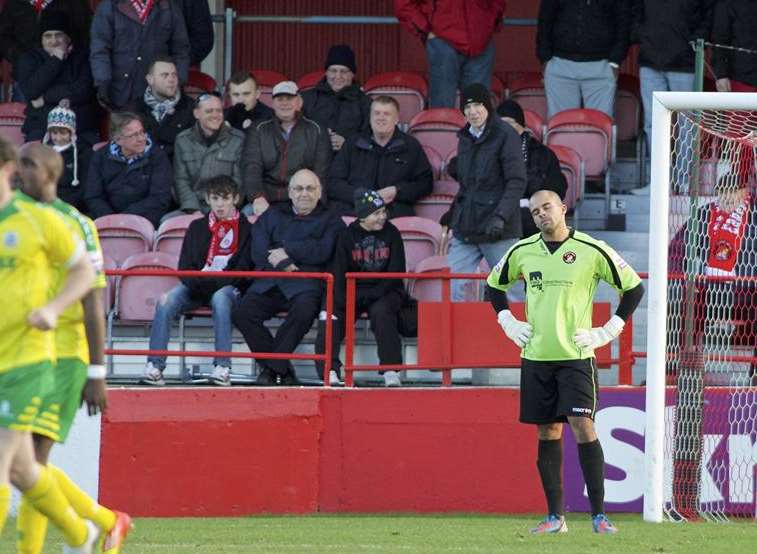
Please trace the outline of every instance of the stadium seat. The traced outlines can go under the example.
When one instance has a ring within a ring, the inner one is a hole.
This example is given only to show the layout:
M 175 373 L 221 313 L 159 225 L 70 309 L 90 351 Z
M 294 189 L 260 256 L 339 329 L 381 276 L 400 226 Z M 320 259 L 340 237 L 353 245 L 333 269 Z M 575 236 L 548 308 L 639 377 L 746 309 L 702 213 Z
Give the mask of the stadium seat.
M 25 119 L 25 104 L 18 102 L 9 102 L 0 104 L 0 134 L 18 146 L 23 145 L 25 141 L 22 129 Z
M 440 179 L 443 171 L 444 161 L 441 155 L 432 147 L 428 145 L 421 145 L 424 151 L 432 168 L 433 176 L 434 180 Z
M 99 150 L 108 144 L 109 141 L 103 141 L 95 143 L 92 147 L 93 152 L 94 151 L 98 151 Z
M 615 100 L 614 118 L 617 129 L 617 141 L 634 141 L 636 148 L 636 157 L 641 184 L 646 182 L 644 174 L 645 167 L 646 149 L 644 143 L 644 134 L 642 130 L 642 104 L 640 96 L 640 83 L 637 77 L 627 74 L 621 74 L 618 79 Z
M 419 301 L 432 302 L 437 302 L 442 300 L 442 281 L 438 279 L 409 279 L 407 288 L 409 295 Z M 435 255 L 422 260 L 416 265 L 415 273 L 426 273 L 449 272 L 449 267 L 446 256 L 442 255 Z
M 104 254 L 112 258 L 121 267 L 126 259 L 135 254 L 151 251 L 154 235 L 154 228 L 150 221 L 140 216 L 131 214 L 113 214 L 97 218 L 95 221 Z
M 363 88 L 368 95 L 372 97 L 383 95 L 391 96 L 400 104 L 400 123 L 407 126 L 416 114 L 425 108 L 428 86 L 425 79 L 416 73 L 395 71 L 373 75 L 366 81 Z
M 458 142 L 457 132 L 465 125 L 466 121 L 460 110 L 451 108 L 435 108 L 422 111 L 415 115 L 410 123 L 408 132 L 423 144 L 430 146 L 446 159 L 450 153 L 456 151 Z
M 407 271 L 414 271 L 417 264 L 422 260 L 438 253 L 442 235 L 441 225 L 435 221 L 421 217 L 411 216 L 407 217 L 399 217 L 391 220 L 401 233 L 405 250 Z
M 574 208 L 574 227 L 578 228 L 578 204 L 582 197 L 584 190 L 584 163 L 579 154 L 569 146 L 553 145 L 548 146 L 556 155 L 560 164 L 561 170 L 566 179 L 568 187 L 564 201 L 569 210 Z
M 315 87 L 318 82 L 324 77 L 324 70 L 318 70 L 307 73 L 301 76 L 297 81 L 297 85 L 300 92 L 310 89 Z
M 116 277 L 106 275 L 106 287 L 103 291 L 103 302 L 104 312 L 107 316 L 113 306 L 114 302 Z M 103 268 L 105 271 L 117 269 L 118 267 L 115 261 L 107 255 L 104 255 L 103 260 Z
M 507 94 L 508 98 L 517 101 L 521 107 L 525 110 L 527 109 L 536 113 L 541 116 L 543 120 L 547 120 L 547 105 L 542 74 L 537 72 L 522 72 L 508 81 Z
M 163 222 L 159 227 L 157 231 L 153 247 L 153 251 L 168 253 L 174 255 L 179 256 L 186 231 L 190 223 L 196 219 L 204 217 L 201 212 L 194 212 L 196 213 L 174 217 Z
M 534 137 L 539 141 L 543 141 L 544 135 L 544 127 L 545 127 L 543 118 L 537 113 L 533 111 L 524 109 L 525 126 L 529 129 Z
M 271 95 L 273 87 L 279 82 L 288 80 L 287 76 L 277 71 L 262 69 L 254 69 L 250 71 L 254 76 L 261 94 L 259 100 L 270 107 L 272 104 L 272 99 Z
M 558 113 L 548 121 L 545 142 L 548 146 L 558 145 L 567 146 L 575 150 L 580 156 L 584 163 L 585 179 L 590 180 L 599 180 L 604 182 L 604 195 L 606 206 L 606 214 L 609 214 L 610 192 L 610 168 L 615 159 L 615 150 L 616 132 L 612 119 L 606 114 L 600 111 L 591 109 L 570 109 Z
M 217 82 L 212 76 L 195 69 L 189 69 L 188 80 L 184 88 L 184 93 L 191 98 L 197 98 L 201 93 L 208 92 L 217 91 Z
M 451 205 L 455 198 L 455 194 L 451 194 L 447 192 L 432 192 L 432 193 L 421 198 L 414 204 L 414 209 L 416 216 L 432 220 L 438 222 L 443 215 L 449 210 Z

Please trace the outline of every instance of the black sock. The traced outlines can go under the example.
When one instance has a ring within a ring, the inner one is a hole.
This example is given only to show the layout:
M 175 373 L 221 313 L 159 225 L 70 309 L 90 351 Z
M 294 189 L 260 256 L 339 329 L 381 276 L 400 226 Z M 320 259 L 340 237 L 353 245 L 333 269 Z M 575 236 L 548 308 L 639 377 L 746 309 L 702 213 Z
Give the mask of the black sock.
M 587 489 L 593 517 L 604 512 L 604 460 L 602 448 L 598 439 L 591 442 L 578 444 L 578 449 L 579 459 Z
M 562 439 L 555 440 L 538 440 L 538 449 L 537 466 L 540 475 L 548 507 L 548 513 L 560 515 L 564 514 L 563 497 L 562 468 Z

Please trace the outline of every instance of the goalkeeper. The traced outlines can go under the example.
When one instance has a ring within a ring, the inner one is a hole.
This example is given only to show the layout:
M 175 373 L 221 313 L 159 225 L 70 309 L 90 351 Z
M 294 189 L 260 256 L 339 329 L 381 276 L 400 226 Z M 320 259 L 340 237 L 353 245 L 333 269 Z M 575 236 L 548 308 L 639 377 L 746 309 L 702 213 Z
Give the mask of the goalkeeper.
M 603 242 L 568 227 L 565 219 L 566 207 L 553 191 L 541 190 L 530 196 L 529 209 L 540 233 L 521 240 L 510 248 L 488 276 L 487 288 L 499 322 L 508 337 L 521 348 L 520 422 L 538 425 L 538 450 L 537 465 L 548 505 L 548 516 L 531 532 L 537 534 L 567 532 L 564 516 L 562 473 L 562 439 L 563 423 L 569 423 L 578 444 L 578 454 L 591 505 L 593 531 L 599 533 L 613 533 L 617 531 L 604 514 L 604 457 L 593 422 L 597 407 L 598 389 L 594 350 L 607 344 L 620 334 L 626 321 L 640 302 L 644 291 L 639 276 L 617 253 Z M 592 307 L 595 290 L 601 278 L 623 294 L 616 312 L 602 327 L 592 328 Z M 505 291 L 521 278 L 525 280 L 527 305 L 525 322 L 515 318 L 509 309 Z

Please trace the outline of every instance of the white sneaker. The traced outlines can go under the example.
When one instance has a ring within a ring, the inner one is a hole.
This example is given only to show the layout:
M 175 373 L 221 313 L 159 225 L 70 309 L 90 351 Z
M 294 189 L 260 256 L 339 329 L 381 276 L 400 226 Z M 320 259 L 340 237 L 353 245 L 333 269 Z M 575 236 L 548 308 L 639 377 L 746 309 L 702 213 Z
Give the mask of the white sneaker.
M 165 381 L 163 377 L 162 372 L 151 363 L 153 362 L 148 362 L 145 367 L 144 372 L 139 382 L 141 384 L 157 386 L 161 386 L 165 385 Z
M 402 385 L 399 377 L 399 373 L 396 371 L 385 371 L 384 376 L 385 386 L 390 387 L 399 387 Z
M 330 370 L 329 375 L 329 383 L 331 386 L 335 386 L 342 385 L 344 384 L 342 380 L 340 378 L 338 372 L 334 370 Z
M 94 523 L 89 520 L 84 520 L 87 527 L 87 537 L 85 541 L 82 545 L 74 547 L 74 546 L 65 545 L 63 549 L 63 554 L 93 554 L 99 551 L 98 545 L 100 536 L 100 530 Z
M 211 384 L 214 384 L 220 386 L 231 386 L 230 377 L 230 369 L 227 367 L 215 365 L 211 376 L 209 380 Z

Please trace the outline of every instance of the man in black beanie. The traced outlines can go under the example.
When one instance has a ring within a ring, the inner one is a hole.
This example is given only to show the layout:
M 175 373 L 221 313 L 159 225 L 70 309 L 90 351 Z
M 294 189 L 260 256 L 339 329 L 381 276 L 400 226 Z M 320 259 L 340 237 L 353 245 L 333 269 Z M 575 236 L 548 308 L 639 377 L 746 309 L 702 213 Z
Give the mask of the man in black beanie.
M 536 192 L 540 190 L 550 190 L 555 192 L 564 200 L 567 189 L 567 183 L 561 171 L 558 159 L 554 152 L 534 137 L 526 126 L 524 112 L 517 102 L 508 99 L 503 101 L 497 108 L 497 113 L 504 122 L 509 124 L 520 136 L 521 144 L 521 152 L 526 166 L 527 180 L 526 190 L 520 201 L 523 231 L 522 238 L 528 237 L 539 232 L 530 213 L 528 200 Z
M 449 227 L 453 232 L 448 255 L 448 262 L 453 273 L 472 273 L 476 271 L 481 260 L 485 258 L 490 267 L 494 267 L 507 249 L 521 237 L 522 229 L 519 202 L 526 187 L 526 170 L 521 151 L 520 139 L 515 131 L 499 119 L 493 109 L 489 90 L 481 84 L 476 83 L 464 89 L 461 98 L 461 109 L 467 121 L 466 126 L 458 132 L 459 141 L 456 162 L 456 174 L 460 187 L 450 210 Z M 455 280 L 452 286 L 452 296 L 455 301 L 463 301 L 465 281 Z
M 341 365 L 339 354 L 344 332 L 346 305 L 346 272 L 406 272 L 405 256 L 402 238 L 398 229 L 388 219 L 385 203 L 377 191 L 358 187 L 354 194 L 354 203 L 357 219 L 338 233 L 331 269 L 334 279 L 334 311 L 332 369 L 335 373 L 329 376 L 333 385 L 337 379 Z M 358 279 L 356 285 L 356 312 L 368 311 L 371 327 L 376 339 L 380 364 L 402 364 L 402 347 L 399 326 L 399 313 L 409 301 L 401 279 Z M 317 343 L 317 351 L 324 352 L 325 312 L 320 313 Z M 386 386 L 392 387 L 401 386 L 398 371 L 387 371 L 383 373 Z M 323 362 L 316 362 L 319 375 L 323 376 Z
M 304 115 L 328 130 L 333 150 L 338 152 L 346 139 L 358 132 L 369 129 L 370 98 L 361 89 L 354 76 L 357 71 L 354 53 L 348 45 L 334 45 L 329 49 L 324 66 L 326 75 L 312 88 L 302 93 Z

